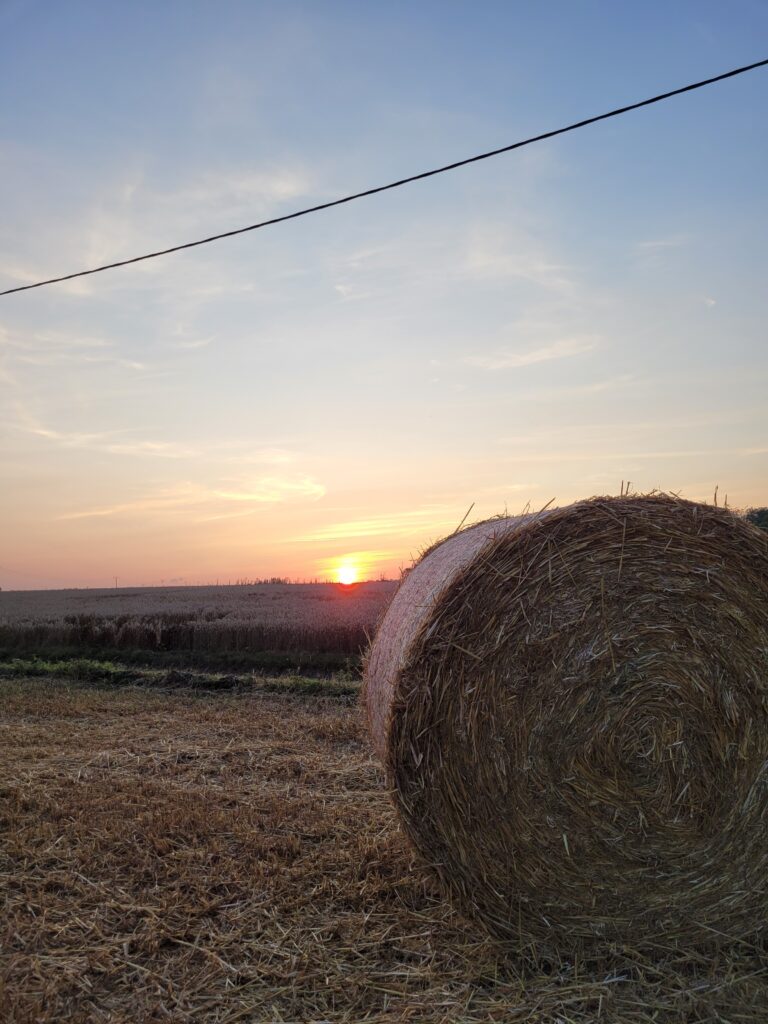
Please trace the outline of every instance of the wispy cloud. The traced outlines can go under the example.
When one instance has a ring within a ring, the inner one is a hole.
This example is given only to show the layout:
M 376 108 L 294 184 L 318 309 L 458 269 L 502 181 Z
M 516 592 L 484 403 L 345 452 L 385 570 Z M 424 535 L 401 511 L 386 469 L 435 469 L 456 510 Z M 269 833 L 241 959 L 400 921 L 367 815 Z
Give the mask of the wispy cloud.
M 9 368 L 6 352 L 4 351 L 7 341 L 8 333 L 0 324 L 0 382 L 3 382 L 15 390 L 19 390 L 20 386 L 18 381 L 15 376 Z
M 145 250 L 147 238 L 163 239 L 169 243 L 188 240 L 200 231 L 223 221 L 243 219 L 256 220 L 270 213 L 283 202 L 296 199 L 311 191 L 307 175 L 299 167 L 274 167 L 257 171 L 236 169 L 226 173 L 207 173 L 171 189 L 156 189 L 142 178 L 130 188 L 118 182 L 112 195 L 104 195 L 84 218 L 84 248 L 86 264 L 90 266 L 108 262 L 118 256 L 132 255 Z M 133 267 L 144 276 L 157 274 L 160 261 L 149 261 Z M 163 262 L 164 274 L 168 274 L 168 266 Z
M 515 402 L 524 401 L 584 396 L 603 393 L 624 388 L 635 382 L 637 378 L 631 374 L 622 374 L 612 377 L 581 384 L 532 389 L 516 395 Z
M 113 347 L 113 343 L 103 337 L 75 331 L 22 331 L 0 326 L 0 344 L 5 348 L 23 352 L 77 352 L 99 350 Z
M 306 195 L 318 196 L 306 171 L 298 165 L 266 165 L 258 169 L 243 167 L 224 172 L 218 168 L 190 178 L 171 188 L 157 187 L 144 173 L 134 170 L 109 182 L 85 204 L 74 211 L 64 230 L 51 236 L 43 256 L 13 254 L 10 243 L 4 253 L 0 250 L 0 278 L 10 283 L 29 284 L 58 272 L 79 271 L 137 255 L 150 249 L 187 241 L 228 223 L 235 227 L 244 222 L 257 221 Z M 56 285 L 57 294 L 87 298 L 97 290 L 101 296 L 134 288 L 139 274 L 144 286 L 158 278 L 167 289 L 169 282 L 182 282 L 188 300 L 196 299 L 198 288 L 190 284 L 191 277 L 217 294 L 253 289 L 253 284 L 229 280 L 224 273 L 213 274 L 207 262 L 202 276 L 203 260 L 196 261 L 197 275 L 188 262 L 183 265 L 167 260 L 151 260 L 134 264 L 127 272 L 107 272 L 96 277 L 84 277 Z
M 70 351 L 53 351 L 46 353 L 16 355 L 15 363 L 38 367 L 48 367 L 63 366 L 68 364 L 89 365 L 110 365 L 139 372 L 146 371 L 147 364 L 134 360 L 111 356 L 92 356 Z
M 334 291 L 340 296 L 342 300 L 354 300 L 359 301 L 369 298 L 374 293 L 369 289 L 364 289 L 349 281 L 340 281 L 333 285 Z
M 562 293 L 573 294 L 575 287 L 570 268 L 551 258 L 545 251 L 541 242 L 529 235 L 511 239 L 508 233 L 493 227 L 475 227 L 471 234 L 464 266 L 465 272 L 472 277 L 490 280 L 519 279 L 547 290 Z
M 2 359 L 0 359 L 0 381 L 15 389 L 19 389 L 19 383 L 12 373 L 7 367 Z
M 273 477 L 268 477 L 257 480 L 250 486 L 242 490 L 219 490 L 214 492 L 216 497 L 229 501 L 257 503 L 266 502 L 275 502 L 283 500 L 289 495 L 298 495 L 313 499 L 317 499 L 325 495 L 326 488 L 309 477 L 305 477 L 293 480 Z
M 298 452 L 279 447 L 254 447 L 242 446 L 242 442 L 238 442 L 237 447 L 244 447 L 244 451 L 234 454 L 225 454 L 226 445 L 219 445 L 211 446 L 211 451 L 221 452 L 221 461 L 231 464 L 245 465 L 250 464 L 261 464 L 282 465 L 297 462 L 301 456 Z
M 180 340 L 174 343 L 176 348 L 184 350 L 195 350 L 204 348 L 210 345 L 215 339 L 215 335 L 211 335 L 207 337 L 185 340 Z
M 66 350 L 71 349 L 102 349 L 112 347 L 112 342 L 104 337 L 72 331 L 36 331 L 18 340 L 18 347 L 44 347 L 48 349 Z
M 143 373 L 147 370 L 147 365 L 141 361 L 121 353 L 114 342 L 102 336 L 74 330 L 27 331 L 16 329 L 0 328 L 0 351 L 4 352 L 8 362 L 20 369 L 27 366 L 48 368 L 52 367 L 111 366 Z
M 136 500 L 91 508 L 64 514 L 57 518 L 62 521 L 115 516 L 125 513 L 153 513 L 174 511 L 199 505 L 208 497 L 207 493 L 198 488 L 187 486 L 179 489 L 164 491 L 154 495 Z
M 594 351 L 598 344 L 598 337 L 590 336 L 563 339 L 524 351 L 516 351 L 504 350 L 489 354 L 468 356 L 463 359 L 463 363 L 489 370 L 520 368 L 540 363 L 569 358 Z
M 666 237 L 639 242 L 635 245 L 638 250 L 648 252 L 681 247 L 687 243 L 688 239 L 685 235 L 679 234 Z
M 677 437 L 683 432 L 695 430 L 700 437 L 702 428 L 722 427 L 751 421 L 762 414 L 763 409 L 746 407 L 735 411 L 708 412 L 703 415 L 681 415 L 666 417 L 650 416 L 645 420 L 631 419 L 596 421 L 568 425 L 558 424 L 546 429 L 528 430 L 515 435 L 507 435 L 496 438 L 494 443 L 500 446 L 520 446 L 529 448 L 536 444 L 550 447 L 552 442 L 559 443 L 565 437 L 574 440 L 602 442 L 606 437 L 614 438 L 637 437 L 644 434 L 667 434 L 673 431 Z
M 43 265 L 36 269 L 28 264 L 7 260 L 0 263 L 0 278 L 12 285 L 22 285 L 31 284 L 51 275 L 51 264 L 45 269 Z M 93 290 L 91 280 L 87 277 L 59 283 L 55 286 L 61 293 L 80 296 L 89 296 Z M 62 264 L 55 266 L 55 272 L 58 274 L 87 268 L 80 266 Z
M 112 443 L 104 445 L 102 449 L 110 454 L 157 457 L 162 458 L 187 459 L 198 457 L 200 453 L 194 447 L 173 442 L 157 441 L 148 441 L 143 441 Z
M 581 462 L 585 461 L 598 463 L 604 461 L 621 462 L 630 463 L 634 460 L 659 460 L 709 456 L 731 456 L 739 453 L 725 449 L 666 450 L 607 452 L 598 449 L 585 451 L 573 450 L 551 451 L 545 452 L 511 453 L 505 457 L 505 461 L 532 464 L 565 464 L 576 461 Z
M 19 418 L 16 428 L 26 433 L 46 440 L 66 449 L 82 449 L 114 455 L 168 459 L 210 459 L 221 464 L 234 465 L 285 465 L 297 462 L 301 457 L 299 452 L 276 446 L 253 446 L 241 441 L 219 441 L 207 444 L 192 444 L 169 440 L 125 438 L 125 430 L 97 432 L 59 431 L 43 424 L 21 405 L 16 406 Z
M 373 536 L 396 535 L 404 535 L 427 527 L 434 529 L 455 526 L 457 519 L 457 511 L 454 506 L 434 505 L 410 511 L 385 514 L 373 517 L 349 520 L 324 526 L 293 539 L 299 542 L 315 542 Z
M 521 493 L 524 495 L 531 495 L 538 490 L 540 484 L 534 483 L 520 482 L 516 483 L 494 484 L 489 486 L 477 488 L 473 488 L 472 494 L 479 498 L 487 499 L 491 498 L 506 497 L 513 493 Z
M 166 441 L 142 440 L 116 440 L 115 437 L 121 435 L 122 431 L 98 432 L 91 433 L 70 431 L 62 432 L 39 424 L 27 414 L 25 432 L 52 442 L 61 447 L 71 449 L 81 449 L 119 455 L 145 456 L 167 458 L 191 458 L 201 455 L 200 450 L 192 446 Z
M 378 266 L 382 260 L 386 260 L 391 258 L 390 247 L 382 245 L 377 245 L 354 250 L 353 252 L 345 254 L 340 263 L 341 266 L 350 270 L 354 270 L 362 267 Z
M 74 520 L 128 515 L 157 514 L 193 515 L 199 523 L 218 518 L 236 517 L 247 513 L 226 513 L 227 504 L 234 502 L 246 503 L 252 506 L 281 503 L 296 499 L 303 500 L 316 500 L 326 493 L 325 487 L 310 477 L 267 477 L 252 480 L 246 489 L 232 491 L 188 482 L 130 501 L 78 510 L 59 516 L 59 520 Z
M 129 201 L 136 202 L 144 195 L 156 201 L 177 203 L 182 210 L 187 211 L 191 208 L 207 208 L 226 207 L 259 204 L 296 198 L 307 193 L 311 186 L 307 175 L 301 168 L 285 166 L 257 171 L 244 169 L 231 171 L 227 173 L 206 174 L 174 190 L 158 192 L 138 186 L 130 194 Z

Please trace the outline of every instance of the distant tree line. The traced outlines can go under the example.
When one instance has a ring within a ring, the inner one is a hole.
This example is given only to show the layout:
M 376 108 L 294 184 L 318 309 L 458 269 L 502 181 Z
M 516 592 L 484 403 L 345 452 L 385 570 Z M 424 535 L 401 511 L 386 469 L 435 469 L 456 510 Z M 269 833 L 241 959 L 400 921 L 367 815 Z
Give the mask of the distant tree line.
M 746 520 L 756 526 L 764 530 L 768 531 L 768 507 L 749 509 L 745 514 Z
M 249 586 L 270 584 L 289 585 L 292 581 L 287 577 L 272 576 L 263 578 L 256 577 L 254 578 L 242 578 L 235 580 L 234 585 L 239 586 Z

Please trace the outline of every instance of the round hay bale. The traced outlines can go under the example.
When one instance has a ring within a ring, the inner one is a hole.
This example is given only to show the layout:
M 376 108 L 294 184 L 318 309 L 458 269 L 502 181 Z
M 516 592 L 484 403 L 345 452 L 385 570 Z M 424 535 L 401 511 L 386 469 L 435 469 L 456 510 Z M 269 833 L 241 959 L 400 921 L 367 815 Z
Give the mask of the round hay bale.
M 405 577 L 382 621 L 366 665 L 365 693 L 373 741 L 385 765 L 404 830 L 459 903 L 499 935 L 542 948 L 583 947 L 598 940 L 640 948 L 661 943 L 699 944 L 754 935 L 764 927 L 768 905 L 768 537 L 725 510 L 661 495 L 594 499 L 536 515 L 490 520 L 455 534 L 430 550 Z

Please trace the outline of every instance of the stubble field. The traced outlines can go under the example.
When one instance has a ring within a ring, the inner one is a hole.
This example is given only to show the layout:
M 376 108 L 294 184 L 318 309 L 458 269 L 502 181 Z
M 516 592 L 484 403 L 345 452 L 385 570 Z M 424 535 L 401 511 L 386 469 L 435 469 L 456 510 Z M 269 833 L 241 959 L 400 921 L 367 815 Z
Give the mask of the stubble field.
M 645 961 L 625 951 L 597 962 L 542 964 L 532 956 L 499 945 L 446 904 L 421 864 L 414 862 L 396 822 L 355 695 L 330 689 L 327 696 L 243 691 L 220 693 L 75 684 L 52 678 L 2 680 L 0 793 L 2 800 L 2 1019 L 22 1024 L 58 1022 L 271 1021 L 513 1021 L 556 1022 L 762 1021 L 768 994 L 765 965 L 754 948 L 738 948 L 707 955 L 671 949 Z
M 413 858 L 396 820 L 359 704 L 359 655 L 394 587 L 380 582 L 347 589 L 332 586 L 169 589 L 152 593 L 103 591 L 0 595 L 0 878 L 4 910 L 0 928 L 0 1019 L 21 1024 L 187 1022 L 531 1021 L 553 1024 L 765 1021 L 768 1001 L 768 968 L 760 950 L 739 942 L 708 953 L 670 948 L 646 959 L 630 950 L 608 952 L 599 960 L 543 963 L 533 951 L 502 946 L 445 902 L 425 866 Z M 324 651 L 329 660 L 308 675 L 301 671 Z M 270 673 L 258 659 L 279 657 L 280 674 Z M 192 638 L 189 647 L 172 647 L 172 636 Z M 121 629 L 134 643 L 115 643 Z

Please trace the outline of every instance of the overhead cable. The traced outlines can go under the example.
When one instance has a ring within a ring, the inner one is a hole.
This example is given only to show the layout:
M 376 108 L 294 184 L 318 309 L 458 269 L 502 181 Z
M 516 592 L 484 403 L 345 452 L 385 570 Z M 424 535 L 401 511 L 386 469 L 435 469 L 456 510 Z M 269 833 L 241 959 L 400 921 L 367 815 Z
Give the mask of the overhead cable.
M 619 108 L 495 149 L 466 158 L 385 184 L 250 225 L 212 235 L 208 237 L 92 268 L 0 291 L 0 296 L 34 289 L 126 266 L 242 234 L 322 211 L 431 177 L 475 163 L 606 120 L 745 73 L 768 65 L 768 58 Z

